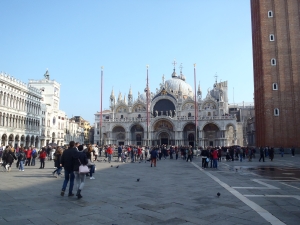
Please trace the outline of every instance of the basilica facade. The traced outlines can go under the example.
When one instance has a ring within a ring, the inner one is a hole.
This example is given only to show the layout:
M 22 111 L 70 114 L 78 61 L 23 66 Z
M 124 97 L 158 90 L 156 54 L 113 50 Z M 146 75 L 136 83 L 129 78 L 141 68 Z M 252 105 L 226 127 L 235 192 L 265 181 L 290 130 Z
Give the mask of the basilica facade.
M 197 91 L 196 96 L 191 85 L 186 82 L 186 78 L 181 71 L 178 76 L 174 68 L 171 78 L 166 81 L 163 75 L 162 81 L 155 92 L 149 92 L 147 100 L 147 88 L 133 100 L 131 87 L 128 96 L 123 97 L 120 92 L 117 98 L 112 90 L 110 97 L 110 109 L 95 114 L 95 128 L 94 143 L 101 144 L 142 145 L 158 145 L 162 144 L 173 145 L 191 145 L 195 147 L 222 146 L 243 145 L 242 123 L 237 122 L 235 115 L 229 115 L 229 109 L 227 89 L 227 81 L 219 82 L 215 81 L 211 89 L 208 89 L 207 94 L 203 95 L 199 84 Z M 102 126 L 100 130 L 100 116 L 102 116 Z

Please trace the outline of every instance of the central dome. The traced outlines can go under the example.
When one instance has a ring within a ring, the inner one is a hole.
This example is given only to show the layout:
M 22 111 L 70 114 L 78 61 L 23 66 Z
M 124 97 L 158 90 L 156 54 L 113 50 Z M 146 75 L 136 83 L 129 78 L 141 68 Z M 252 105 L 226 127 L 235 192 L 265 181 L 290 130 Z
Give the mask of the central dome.
M 188 96 L 193 98 L 194 96 L 193 90 L 191 86 L 179 77 L 172 77 L 172 78 L 166 81 L 165 80 L 165 85 L 168 91 L 170 91 L 172 93 L 178 93 L 179 89 L 181 90 L 183 96 Z

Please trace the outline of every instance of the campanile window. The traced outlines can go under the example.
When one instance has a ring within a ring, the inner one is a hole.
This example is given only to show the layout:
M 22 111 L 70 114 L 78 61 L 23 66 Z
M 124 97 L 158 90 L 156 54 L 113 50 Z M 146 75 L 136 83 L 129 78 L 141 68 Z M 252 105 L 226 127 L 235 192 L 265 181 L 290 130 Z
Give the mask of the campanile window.
M 270 34 L 269 37 L 270 41 L 275 41 L 275 37 L 274 34 Z
M 268 17 L 270 17 L 268 18 L 273 17 L 273 13 L 270 9 L 270 11 L 268 11 Z
M 278 84 L 277 83 L 273 83 L 273 90 L 278 90 Z
M 272 66 L 276 65 L 276 59 L 272 58 L 271 60 L 271 64 Z
M 276 108 L 274 110 L 274 116 L 279 116 L 279 110 L 280 109 Z

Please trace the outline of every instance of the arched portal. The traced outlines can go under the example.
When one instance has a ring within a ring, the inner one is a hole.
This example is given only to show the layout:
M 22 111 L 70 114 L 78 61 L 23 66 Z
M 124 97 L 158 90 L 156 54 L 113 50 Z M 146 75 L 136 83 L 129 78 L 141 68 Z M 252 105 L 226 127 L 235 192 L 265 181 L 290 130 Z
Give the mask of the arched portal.
M 30 146 L 33 146 L 34 144 L 35 139 L 34 136 L 31 137 Z
M 14 135 L 12 134 L 10 134 L 8 140 L 8 144 L 12 146 L 13 146 L 14 139 Z
M 169 135 L 167 132 L 162 132 L 159 134 L 159 138 L 158 138 L 160 141 L 161 146 L 162 144 L 169 145 L 170 136 Z
M 218 143 L 219 134 L 219 130 L 218 126 L 212 123 L 208 123 L 210 124 L 206 124 L 203 129 L 204 135 L 204 143 L 205 147 L 210 146 L 216 146 Z
M 55 132 L 53 132 L 52 135 L 52 143 L 55 143 Z
M 161 119 L 163 120 L 159 120 L 154 124 L 153 129 L 153 133 L 154 137 L 152 143 L 152 145 L 159 145 L 163 144 L 170 145 L 175 145 L 175 138 L 173 124 L 169 121 L 165 119 Z
M 30 136 L 28 136 L 30 135 L 26 136 L 26 141 L 25 146 L 28 147 L 29 147 L 30 143 Z
M 4 146 L 6 145 L 7 141 L 7 135 L 5 134 L 3 134 L 1 140 L 1 145 Z
M 195 144 L 195 124 L 191 123 L 188 123 L 183 129 L 183 138 L 185 147 L 186 145 L 193 146 L 194 148 Z
M 136 145 L 142 145 L 142 142 L 144 138 L 144 130 L 142 126 L 138 124 L 137 124 L 133 126 L 132 126 L 130 130 L 132 143 Z
M 124 145 L 125 143 L 125 139 L 126 135 L 124 127 L 120 126 L 117 126 L 113 128 L 112 133 L 112 138 L 113 143 L 118 143 L 120 145 Z

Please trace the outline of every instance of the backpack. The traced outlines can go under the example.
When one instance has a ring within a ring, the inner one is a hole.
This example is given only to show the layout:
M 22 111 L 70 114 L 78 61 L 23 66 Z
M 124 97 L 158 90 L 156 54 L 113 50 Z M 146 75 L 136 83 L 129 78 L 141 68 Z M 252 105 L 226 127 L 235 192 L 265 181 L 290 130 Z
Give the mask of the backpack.
M 35 158 L 37 157 L 37 152 L 35 150 L 32 155 L 34 159 Z

